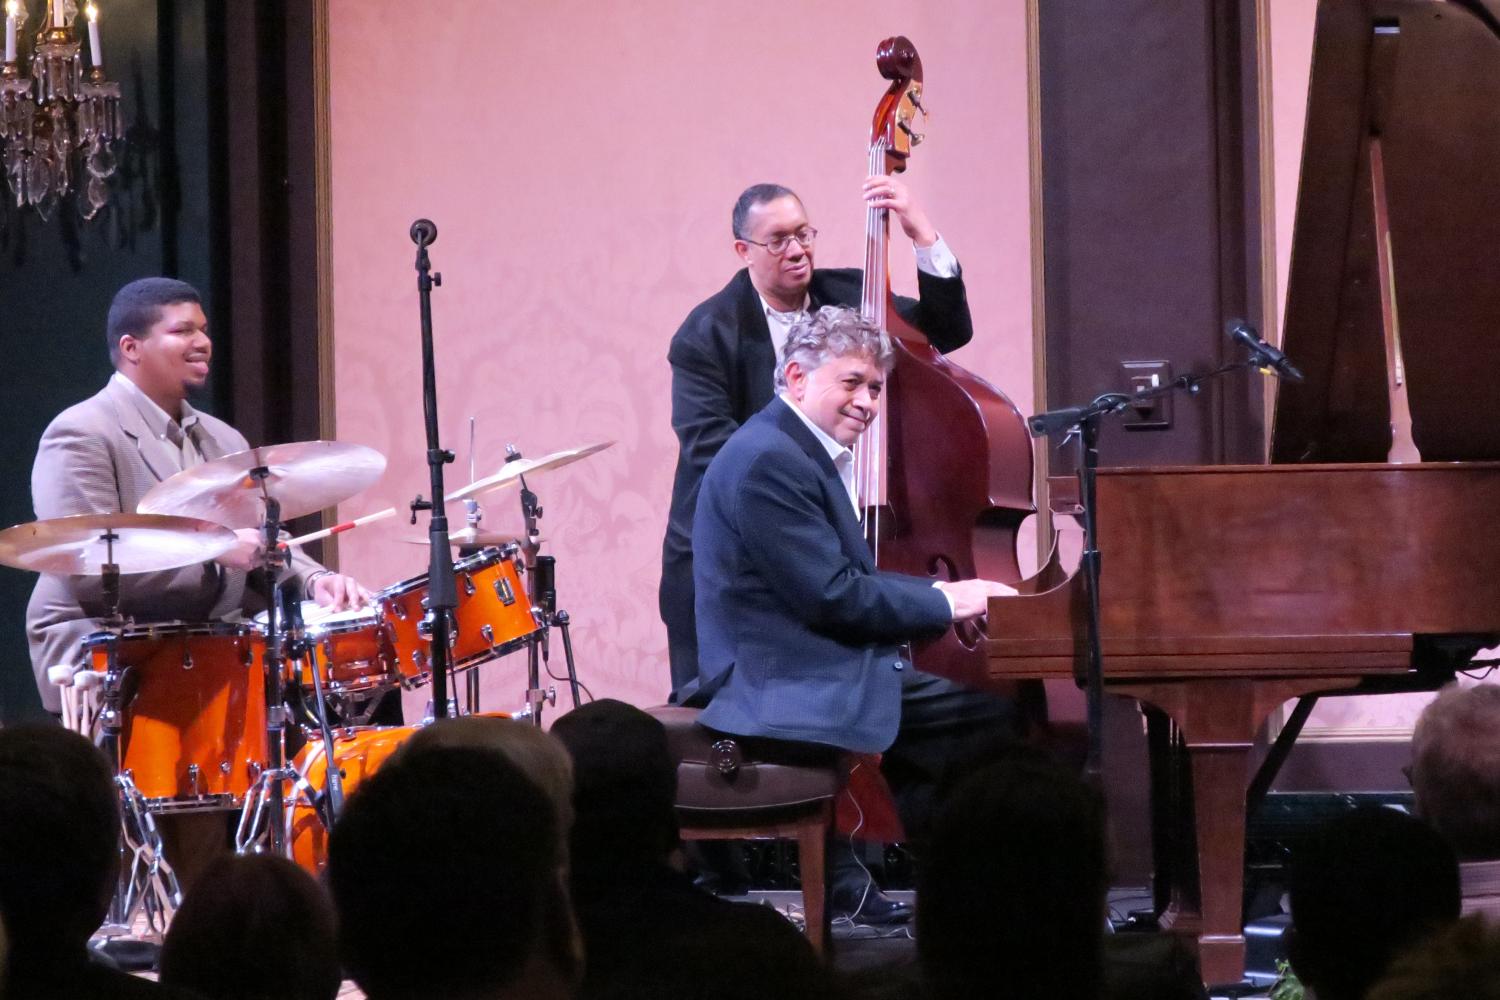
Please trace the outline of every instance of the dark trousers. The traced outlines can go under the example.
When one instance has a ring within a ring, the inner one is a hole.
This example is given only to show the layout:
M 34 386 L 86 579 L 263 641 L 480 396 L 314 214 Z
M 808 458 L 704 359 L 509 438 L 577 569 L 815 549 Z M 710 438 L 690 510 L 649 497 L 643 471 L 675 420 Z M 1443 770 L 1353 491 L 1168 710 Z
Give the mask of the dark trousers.
M 689 555 L 678 557 L 664 557 L 659 593 L 659 611 L 667 630 L 672 693 L 670 700 L 671 704 L 686 704 L 697 686 L 698 670 L 698 649 L 694 600 L 693 558 Z

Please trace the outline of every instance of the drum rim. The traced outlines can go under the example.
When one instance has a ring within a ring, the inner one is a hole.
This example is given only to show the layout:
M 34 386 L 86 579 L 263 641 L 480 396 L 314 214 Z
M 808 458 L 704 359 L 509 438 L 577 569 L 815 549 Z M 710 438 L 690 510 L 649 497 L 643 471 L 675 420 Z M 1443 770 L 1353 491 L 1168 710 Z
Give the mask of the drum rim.
M 504 550 L 495 546 L 489 546 L 482 549 L 477 553 L 454 562 L 454 574 L 469 572 L 489 567 L 508 558 Z M 387 598 L 405 596 L 418 585 L 427 586 L 431 574 L 423 573 L 392 585 L 375 594 L 376 601 L 383 601 Z
M 263 638 L 263 633 L 250 623 L 218 621 L 204 622 L 192 622 L 184 620 L 165 620 L 160 622 L 132 623 L 116 631 L 104 629 L 90 633 L 81 640 L 82 646 L 87 649 L 113 641 L 137 639 L 164 639 L 185 636 L 211 637 L 216 636 L 239 638 L 248 637 Z

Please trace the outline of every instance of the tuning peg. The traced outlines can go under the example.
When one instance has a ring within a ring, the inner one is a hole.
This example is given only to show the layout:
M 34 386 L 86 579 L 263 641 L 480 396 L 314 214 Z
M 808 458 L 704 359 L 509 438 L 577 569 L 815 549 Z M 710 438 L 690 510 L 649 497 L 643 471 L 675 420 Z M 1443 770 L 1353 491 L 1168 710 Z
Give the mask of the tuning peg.
M 905 121 L 899 121 L 898 124 L 902 131 L 906 133 L 910 138 L 913 146 L 918 145 L 925 139 L 925 134 L 916 132 L 911 127 L 909 123 Z

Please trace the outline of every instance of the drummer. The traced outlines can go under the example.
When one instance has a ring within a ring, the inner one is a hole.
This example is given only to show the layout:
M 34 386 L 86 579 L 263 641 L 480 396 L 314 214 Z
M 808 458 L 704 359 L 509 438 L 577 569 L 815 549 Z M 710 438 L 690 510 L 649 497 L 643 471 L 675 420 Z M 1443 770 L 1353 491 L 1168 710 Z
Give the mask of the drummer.
M 186 468 L 249 448 L 245 438 L 226 423 L 189 405 L 187 395 L 207 382 L 213 351 L 200 295 L 189 283 L 155 276 L 127 283 L 114 297 L 107 318 L 107 344 L 115 372 L 100 392 L 56 416 L 42 436 L 32 471 L 32 503 L 38 520 L 81 514 L 133 512 L 148 489 Z M 157 573 L 131 575 L 130 566 L 121 566 L 120 611 L 139 622 L 178 620 L 202 622 L 259 611 L 267 600 L 248 571 L 260 565 L 263 552 L 259 530 L 240 529 L 238 545 L 213 562 Z M 105 610 L 99 578 L 41 575 L 26 610 L 31 660 L 45 708 L 60 713 L 59 692 L 46 680 L 49 667 L 82 663 L 81 639 L 98 628 Z M 287 574 L 299 579 L 307 597 L 336 611 L 366 605 L 372 596 L 356 580 L 324 568 L 300 552 L 293 554 Z
M 249 448 L 245 438 L 227 424 L 190 406 L 186 396 L 206 383 L 213 351 L 199 293 L 189 284 L 157 276 L 127 283 L 114 297 L 107 319 L 107 344 L 115 372 L 100 392 L 56 416 L 42 436 L 32 471 L 32 503 L 38 520 L 72 515 L 134 512 L 147 490 L 186 468 Z M 268 600 L 249 572 L 260 564 L 263 552 L 260 532 L 241 528 L 237 546 L 213 562 L 148 574 L 131 574 L 129 565 L 121 565 L 120 612 L 138 622 L 178 620 L 203 622 L 257 612 Z M 82 639 L 100 627 L 105 608 L 100 578 L 42 574 L 27 608 L 27 632 L 32 663 L 44 706 L 55 715 L 61 711 L 59 691 L 48 680 L 49 667 L 83 663 Z M 227 849 L 228 812 L 160 816 L 168 857 L 186 890 L 212 858 Z M 372 596 L 356 580 L 324 568 L 301 553 L 293 553 L 287 575 L 298 578 L 307 597 L 338 611 L 367 604 Z

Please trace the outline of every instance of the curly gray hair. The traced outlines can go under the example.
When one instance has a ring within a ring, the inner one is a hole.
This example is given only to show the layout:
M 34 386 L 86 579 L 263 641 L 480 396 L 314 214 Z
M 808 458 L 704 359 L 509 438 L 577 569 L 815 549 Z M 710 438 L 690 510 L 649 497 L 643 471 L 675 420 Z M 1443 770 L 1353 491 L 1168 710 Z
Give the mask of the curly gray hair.
M 834 357 L 865 355 L 885 373 L 889 372 L 894 356 L 889 337 L 883 330 L 861 317 L 857 310 L 849 307 L 831 305 L 822 307 L 791 326 L 775 374 L 775 386 L 778 391 L 787 388 L 786 367 L 795 360 L 804 371 L 812 372 Z

